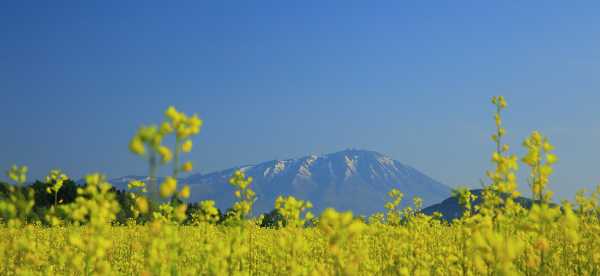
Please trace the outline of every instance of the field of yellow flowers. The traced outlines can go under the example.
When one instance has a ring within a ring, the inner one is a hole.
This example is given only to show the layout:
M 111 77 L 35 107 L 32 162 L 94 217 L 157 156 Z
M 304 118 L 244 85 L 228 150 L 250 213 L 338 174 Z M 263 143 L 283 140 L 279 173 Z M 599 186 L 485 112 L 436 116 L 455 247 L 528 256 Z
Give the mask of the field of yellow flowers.
M 177 182 L 179 174 L 192 171 L 192 162 L 184 162 L 184 155 L 193 149 L 192 138 L 200 132 L 202 121 L 196 116 L 188 116 L 171 107 L 165 112 L 165 120 L 159 125 L 142 126 L 130 142 L 130 150 L 149 163 L 149 182 L 132 181 L 127 195 L 133 204 L 120 206 L 111 187 L 102 174 L 91 174 L 86 177 L 86 185 L 79 188 L 74 202 L 62 203 L 57 196 L 68 176 L 56 169 L 46 177 L 47 193 L 55 197 L 54 204 L 39 219 L 31 219 L 30 214 L 35 207 L 33 191 L 24 187 L 27 180 L 27 166 L 13 166 L 7 174 L 14 183 L 0 199 L 0 275 L 596 275 L 600 274 L 600 188 L 591 193 L 581 191 L 573 202 L 554 203 L 548 185 L 557 158 L 547 137 L 535 131 L 522 142 L 528 152 L 521 158 L 509 153 L 509 146 L 503 143 L 506 132 L 502 123 L 502 113 L 507 106 L 504 97 L 494 97 L 496 132 L 491 136 L 496 148 L 492 154 L 493 170 L 486 172 L 489 180 L 481 196 L 481 204 L 474 204 L 477 197 L 465 188 L 455 190 L 454 194 L 463 207 L 464 216 L 451 222 L 442 221 L 438 215 L 428 216 L 420 212 L 421 204 L 418 198 L 413 199 L 413 207 L 400 208 L 403 193 L 395 189 L 389 192 L 389 201 L 380 203 L 388 210 L 365 219 L 331 209 L 315 215 L 310 212 L 311 202 L 282 194 L 273 204 L 282 218 L 274 228 L 260 228 L 262 217 L 249 217 L 256 196 L 252 189 L 252 179 L 239 172 L 232 175 L 230 182 L 236 189 L 237 201 L 222 222 L 213 201 L 199 202 L 199 208 L 190 215 L 184 202 L 190 195 L 190 188 Z M 530 171 L 527 183 L 533 196 L 533 205 L 525 209 L 514 200 L 519 196 L 516 173 L 521 164 Z M 125 224 L 115 222 L 116 213 L 128 207 L 132 215 Z M 161 166 L 172 166 L 172 174 L 159 183 L 156 173 Z M 175 142 L 169 147 L 166 140 Z

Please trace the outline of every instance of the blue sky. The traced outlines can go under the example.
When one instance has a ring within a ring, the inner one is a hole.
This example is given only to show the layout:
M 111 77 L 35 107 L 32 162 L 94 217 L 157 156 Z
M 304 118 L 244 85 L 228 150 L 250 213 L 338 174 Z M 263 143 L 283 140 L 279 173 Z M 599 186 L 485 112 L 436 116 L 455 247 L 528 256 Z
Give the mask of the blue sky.
M 551 185 L 561 198 L 571 197 L 577 188 L 591 188 L 600 182 L 600 123 L 597 106 L 600 99 L 600 17 L 596 16 L 600 3 L 577 1 L 309 1 L 182 1 L 169 5 L 163 1 L 128 2 L 124 1 L 53 1 L 44 3 L 29 1 L 7 1 L 0 3 L 0 98 L 0 167 L 7 168 L 13 163 L 30 165 L 32 178 L 39 178 L 57 166 L 76 178 L 88 172 L 101 171 L 113 177 L 129 174 L 145 174 L 146 164 L 127 152 L 127 143 L 139 125 L 159 121 L 165 108 L 171 104 L 188 113 L 197 112 L 206 122 L 191 157 L 200 173 L 266 160 L 332 152 L 351 147 L 377 150 L 410 165 L 451 186 L 462 185 L 477 186 L 489 165 L 489 157 L 494 145 L 488 140 L 493 127 L 489 98 L 498 93 L 506 96 L 510 104 L 505 120 L 511 145 L 521 154 L 520 142 L 531 130 L 541 130 L 555 143 L 560 161 Z

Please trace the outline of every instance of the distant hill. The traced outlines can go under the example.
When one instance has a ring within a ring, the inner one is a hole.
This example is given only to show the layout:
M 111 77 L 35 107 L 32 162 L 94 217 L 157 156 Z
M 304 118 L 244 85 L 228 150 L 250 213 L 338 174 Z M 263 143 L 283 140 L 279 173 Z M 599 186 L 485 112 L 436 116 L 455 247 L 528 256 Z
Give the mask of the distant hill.
M 460 218 L 463 213 L 463 208 L 459 203 L 457 198 L 453 197 L 450 197 L 437 204 L 432 205 L 422 210 L 426 215 L 431 215 L 435 212 L 441 213 L 443 219 L 450 221 L 456 218 Z M 522 197 L 518 197 L 515 201 L 525 208 L 530 208 L 533 204 L 533 200 L 528 198 Z M 473 202 L 473 206 L 480 204 L 482 200 L 482 195 L 483 189 L 475 189 L 470 192 L 477 196 L 477 200 Z
M 292 159 L 267 161 L 256 165 L 241 166 L 207 174 L 194 174 L 180 182 L 190 184 L 192 192 L 191 201 L 211 199 L 216 201 L 218 207 L 223 210 L 231 206 L 235 200 L 232 187 L 227 181 L 238 168 L 254 178 L 252 189 L 258 194 L 254 210 L 255 214 L 267 212 L 273 209 L 276 197 L 280 195 L 292 195 L 298 198 L 311 201 L 314 205 L 314 211 L 319 212 L 328 206 L 341 210 L 350 210 L 357 214 L 367 215 L 382 210 L 388 193 L 393 188 L 397 188 L 405 194 L 404 203 L 411 204 L 414 196 L 423 198 L 425 206 L 436 203 L 450 196 L 450 188 L 413 168 L 382 154 L 372 151 L 352 149 L 319 156 L 313 155 Z M 126 188 L 129 181 L 134 179 L 145 180 L 145 176 L 128 176 L 109 180 L 113 185 L 120 189 Z

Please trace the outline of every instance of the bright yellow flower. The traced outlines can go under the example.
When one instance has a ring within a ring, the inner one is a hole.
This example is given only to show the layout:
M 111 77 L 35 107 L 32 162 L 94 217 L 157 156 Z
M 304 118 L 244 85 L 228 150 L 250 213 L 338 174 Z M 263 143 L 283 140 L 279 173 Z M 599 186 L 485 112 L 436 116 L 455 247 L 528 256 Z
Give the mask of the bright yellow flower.
M 149 210 L 149 205 L 148 201 L 144 198 L 143 197 L 139 197 L 135 199 L 136 207 L 139 212 L 143 214 L 146 214 Z
M 173 106 L 169 106 L 166 111 L 165 114 L 165 116 L 171 120 L 172 122 L 177 123 L 181 120 L 181 115 Z
M 187 185 L 185 185 L 181 190 L 179 194 L 179 197 L 185 199 L 186 199 L 190 197 L 190 187 Z
M 185 172 L 191 172 L 193 169 L 193 163 L 190 161 L 186 162 L 182 165 L 182 170 Z
M 23 184 L 25 183 L 27 178 L 28 168 L 27 166 L 23 166 L 19 167 L 15 165 L 13 165 L 9 171 L 7 173 L 8 177 L 12 180 L 16 182 L 18 184 Z
M 181 146 L 181 148 L 184 153 L 188 153 L 191 152 L 193 144 L 191 140 L 186 140 Z
M 198 134 L 200 131 L 201 126 L 202 128 L 203 123 L 204 122 L 200 119 L 198 117 L 195 113 L 193 116 L 191 116 L 188 120 L 188 124 L 190 128 L 191 134 Z
M 160 131 L 163 135 L 168 134 L 172 132 L 173 132 L 173 128 L 171 124 L 168 122 L 163 122 L 161 125 Z
M 557 162 L 558 161 L 558 157 L 557 159 L 556 155 L 548 153 L 547 155 L 546 153 L 546 159 L 549 164 L 553 164 Z
M 138 155 L 144 155 L 145 153 L 145 148 L 144 144 L 139 136 L 135 136 L 130 142 L 129 147 L 130 151 Z
M 161 162 L 163 163 L 167 163 L 171 161 L 173 157 L 173 155 L 171 151 L 168 147 L 162 146 L 161 146 L 158 148 L 158 152 L 161 158 Z
M 161 185 L 160 188 L 160 193 L 161 197 L 166 198 L 172 196 L 175 192 L 177 188 L 177 180 L 171 177 L 167 177 Z

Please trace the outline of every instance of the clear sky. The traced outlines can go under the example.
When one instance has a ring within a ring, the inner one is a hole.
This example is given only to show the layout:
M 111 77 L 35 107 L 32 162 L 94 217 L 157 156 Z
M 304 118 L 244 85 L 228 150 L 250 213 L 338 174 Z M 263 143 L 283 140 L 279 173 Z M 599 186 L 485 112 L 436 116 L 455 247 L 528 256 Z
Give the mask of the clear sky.
M 449 185 L 476 185 L 488 167 L 493 144 L 488 140 L 493 128 L 491 95 L 504 94 L 510 103 L 505 120 L 510 142 L 517 153 L 522 153 L 520 141 L 536 128 L 551 137 L 560 159 L 551 186 L 562 197 L 571 197 L 576 189 L 600 184 L 600 77 L 600 2 L 580 1 L 224 1 L 140 1 L 134 4 L 123 1 L 3 1 L 0 5 L 0 167 L 7 168 L 13 163 L 30 165 L 32 178 L 40 178 L 53 168 L 61 168 L 74 177 L 100 170 L 110 177 L 146 173 L 146 164 L 128 152 L 127 143 L 139 125 L 159 121 L 166 106 L 173 105 L 188 113 L 197 112 L 206 122 L 191 157 L 200 173 L 266 160 L 332 152 L 351 147 L 378 151 L 412 166 Z

